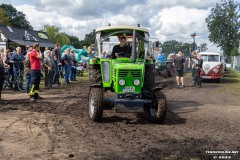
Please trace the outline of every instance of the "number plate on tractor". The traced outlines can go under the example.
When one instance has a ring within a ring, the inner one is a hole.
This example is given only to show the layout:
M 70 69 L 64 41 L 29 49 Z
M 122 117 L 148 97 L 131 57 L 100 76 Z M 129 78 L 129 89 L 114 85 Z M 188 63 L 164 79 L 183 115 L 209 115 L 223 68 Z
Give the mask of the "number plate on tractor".
M 123 92 L 135 92 L 135 87 L 134 86 L 132 87 L 123 87 Z

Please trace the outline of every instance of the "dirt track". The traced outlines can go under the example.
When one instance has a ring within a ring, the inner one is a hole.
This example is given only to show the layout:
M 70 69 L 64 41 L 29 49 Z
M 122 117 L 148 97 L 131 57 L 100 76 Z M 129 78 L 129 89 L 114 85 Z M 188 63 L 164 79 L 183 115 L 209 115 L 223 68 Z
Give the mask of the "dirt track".
M 41 93 L 44 98 L 36 103 L 30 103 L 24 94 L 18 94 L 11 97 L 9 94 L 14 92 L 3 92 L 3 97 L 4 101 L 0 102 L 0 159 L 44 159 L 100 159 L 206 159 L 220 158 L 223 154 L 210 154 L 205 152 L 210 151 L 240 151 L 240 98 L 226 93 L 220 88 L 227 83 L 220 84 L 216 83 L 204 83 L 202 88 L 197 88 L 188 86 L 183 89 L 174 89 L 170 79 L 165 84 L 168 84 L 164 91 L 168 99 L 168 110 L 165 122 L 163 125 L 151 124 L 146 118 L 144 114 L 117 114 L 112 111 L 104 111 L 103 123 L 94 123 L 88 120 L 87 113 L 87 90 L 88 82 L 81 82 L 67 86 L 61 88 L 63 89 L 43 90 Z M 231 159 L 240 159 L 240 153 L 230 154 Z M 189 79 L 186 84 L 190 84 Z

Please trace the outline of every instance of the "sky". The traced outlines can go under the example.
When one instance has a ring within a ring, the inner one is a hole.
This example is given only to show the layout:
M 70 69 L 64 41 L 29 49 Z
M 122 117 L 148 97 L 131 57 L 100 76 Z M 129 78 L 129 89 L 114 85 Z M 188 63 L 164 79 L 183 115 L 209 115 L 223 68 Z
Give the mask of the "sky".
M 79 37 L 80 40 L 84 38 L 86 34 L 97 28 L 106 26 L 110 23 L 112 25 L 130 25 L 137 26 L 139 23 L 143 28 L 147 28 L 150 32 L 150 37 L 159 39 L 162 43 L 168 40 L 175 40 L 188 43 L 192 43 L 193 41 L 191 34 L 196 32 L 195 40 L 197 44 L 207 43 L 209 50 L 220 50 L 216 46 L 210 43 L 208 39 L 209 32 L 205 20 L 211 12 L 211 9 L 215 7 L 216 3 L 220 3 L 222 0 L 0 0 L 0 3 L 5 3 L 13 5 L 18 11 L 22 11 L 26 16 L 27 19 L 36 31 L 37 30 L 42 29 L 45 24 L 54 25 L 61 28 L 62 32 Z

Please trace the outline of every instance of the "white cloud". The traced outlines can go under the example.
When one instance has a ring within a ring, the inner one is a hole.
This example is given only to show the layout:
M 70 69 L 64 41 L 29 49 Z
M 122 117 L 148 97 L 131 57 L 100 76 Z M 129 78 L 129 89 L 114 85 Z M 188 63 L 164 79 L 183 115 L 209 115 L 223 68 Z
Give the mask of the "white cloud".
M 206 25 L 205 19 L 208 15 L 210 12 L 209 10 L 191 9 L 179 6 L 175 6 L 177 7 L 166 8 L 162 10 L 149 21 L 155 32 L 153 33 L 163 41 L 176 39 L 177 40 L 186 42 L 190 42 L 191 40 L 190 34 L 194 32 L 196 32 L 201 35 L 204 34 L 204 35 L 208 34 L 208 31 Z
M 161 1 L 153 0 L 147 0 L 147 4 L 150 6 L 160 8 L 158 7 L 163 8 L 167 8 L 175 6 L 183 6 L 187 8 L 206 9 L 209 9 L 207 8 L 212 7 L 217 3 L 221 2 L 221 0 L 159 0 Z
M 61 28 L 61 31 L 78 37 L 82 40 L 86 34 L 99 27 L 106 26 L 109 22 L 112 25 L 134 25 L 141 24 L 141 26 L 149 29 L 151 37 L 157 37 L 161 42 L 174 39 L 179 41 L 191 43 L 193 39 L 190 37 L 190 33 L 197 32 L 196 42 L 200 44 L 205 42 L 209 43 L 208 38 L 208 31 L 205 19 L 210 13 L 210 9 L 220 0 L 213 1 L 203 0 L 178 0 L 163 0 L 159 1 L 153 0 L 134 0 L 130 1 L 124 0 L 118 1 L 106 0 L 102 1 L 90 0 L 61 0 L 57 1 L 51 0 L 36 0 L 36 1 L 14 6 L 19 10 L 25 13 L 27 18 L 32 26 L 37 30 L 42 28 L 44 24 L 55 25 Z

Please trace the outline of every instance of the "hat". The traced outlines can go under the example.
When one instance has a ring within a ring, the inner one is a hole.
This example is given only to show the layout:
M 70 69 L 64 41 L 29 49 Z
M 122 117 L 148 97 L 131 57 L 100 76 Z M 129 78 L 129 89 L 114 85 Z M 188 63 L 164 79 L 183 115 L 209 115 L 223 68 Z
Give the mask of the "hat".
M 27 45 L 26 44 L 26 48 L 29 48 L 31 46 Z

